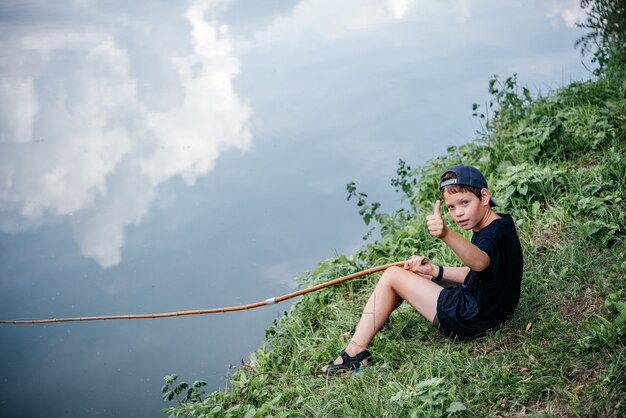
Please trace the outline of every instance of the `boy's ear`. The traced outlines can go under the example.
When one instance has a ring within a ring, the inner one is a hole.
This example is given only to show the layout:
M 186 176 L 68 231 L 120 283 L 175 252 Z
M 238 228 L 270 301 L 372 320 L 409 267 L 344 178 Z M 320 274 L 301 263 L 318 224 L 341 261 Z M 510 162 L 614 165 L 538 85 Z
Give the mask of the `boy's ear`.
M 481 202 L 484 206 L 485 205 L 489 206 L 490 198 L 491 198 L 489 190 L 486 188 L 482 188 L 481 191 Z

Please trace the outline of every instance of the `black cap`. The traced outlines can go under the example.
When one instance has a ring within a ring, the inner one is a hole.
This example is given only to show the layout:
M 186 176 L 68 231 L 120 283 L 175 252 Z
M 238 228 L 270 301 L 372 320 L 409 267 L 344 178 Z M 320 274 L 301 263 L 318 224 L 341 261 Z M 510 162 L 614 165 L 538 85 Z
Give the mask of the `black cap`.
M 453 178 L 441 181 L 439 187 L 441 191 L 446 186 L 455 184 L 460 185 L 468 186 L 480 189 L 487 188 L 488 190 L 488 185 L 486 179 L 478 169 L 472 166 L 464 165 L 456 165 L 448 169 L 443 173 L 442 178 L 449 172 L 456 174 L 456 178 Z M 498 205 L 492 197 L 489 201 L 491 207 Z

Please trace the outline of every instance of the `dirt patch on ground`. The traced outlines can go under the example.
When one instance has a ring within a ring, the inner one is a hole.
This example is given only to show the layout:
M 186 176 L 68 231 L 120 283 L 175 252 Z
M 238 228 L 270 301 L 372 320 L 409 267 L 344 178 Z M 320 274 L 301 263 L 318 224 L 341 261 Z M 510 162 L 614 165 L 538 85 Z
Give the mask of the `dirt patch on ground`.
M 550 417 L 571 417 L 573 413 L 569 405 L 555 398 L 554 400 L 537 402 L 536 404 L 528 406 L 524 406 L 520 411 L 516 411 L 517 413 L 522 414 L 530 415 L 537 414 L 546 415 Z
M 595 315 L 600 314 L 604 308 L 604 302 L 602 298 L 594 294 L 595 292 L 588 291 L 569 301 L 564 308 L 564 312 L 567 318 L 572 322 L 577 323 L 590 318 Z

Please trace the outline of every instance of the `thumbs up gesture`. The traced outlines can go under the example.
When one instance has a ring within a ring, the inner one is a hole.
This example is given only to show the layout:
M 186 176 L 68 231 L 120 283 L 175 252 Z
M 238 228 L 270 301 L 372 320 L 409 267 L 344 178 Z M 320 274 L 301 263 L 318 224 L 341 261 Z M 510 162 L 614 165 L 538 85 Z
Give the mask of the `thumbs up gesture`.
M 434 205 L 434 210 L 433 214 L 427 216 L 426 219 L 427 226 L 430 234 L 438 238 L 443 238 L 447 232 L 448 229 L 444 222 L 440 212 L 441 202 L 440 200 L 437 200 Z

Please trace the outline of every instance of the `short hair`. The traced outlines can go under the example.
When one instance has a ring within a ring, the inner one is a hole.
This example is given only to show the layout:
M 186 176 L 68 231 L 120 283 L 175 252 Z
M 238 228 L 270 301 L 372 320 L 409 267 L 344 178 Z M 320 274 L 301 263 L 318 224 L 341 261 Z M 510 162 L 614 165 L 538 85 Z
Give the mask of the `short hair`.
M 474 187 L 458 184 L 452 184 L 444 186 L 441 190 L 442 197 L 445 190 L 450 194 L 460 193 L 465 192 L 471 192 L 480 199 L 482 198 L 481 192 L 481 188 Z M 441 177 L 441 181 L 457 178 L 456 173 L 448 171 Z

